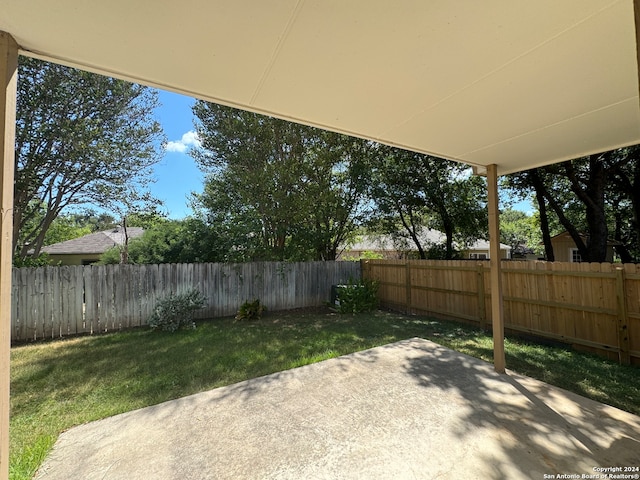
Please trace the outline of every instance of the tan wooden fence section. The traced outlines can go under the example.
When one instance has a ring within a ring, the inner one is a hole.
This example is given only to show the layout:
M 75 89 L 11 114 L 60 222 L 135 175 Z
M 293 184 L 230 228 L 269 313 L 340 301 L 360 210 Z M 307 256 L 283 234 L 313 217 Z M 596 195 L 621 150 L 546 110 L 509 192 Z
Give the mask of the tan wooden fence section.
M 562 342 L 618 360 L 622 363 L 640 364 L 640 264 L 563 263 L 502 261 L 505 330 Z M 380 283 L 379 296 L 383 306 L 409 313 L 422 313 L 449 319 L 460 319 L 486 329 L 491 328 L 489 262 L 464 261 L 400 260 L 362 260 L 363 277 L 376 280 Z
M 234 315 L 244 301 L 258 299 L 270 310 L 274 311 L 323 305 L 330 300 L 331 285 L 347 282 L 351 278 L 360 278 L 360 265 L 355 262 L 312 262 L 298 263 L 276 262 L 258 262 L 238 264 L 185 264 L 74 266 L 31 268 L 14 268 L 12 292 L 12 341 L 22 341 L 84 333 L 97 333 L 145 325 L 158 300 L 172 293 L 181 293 L 193 288 L 200 290 L 207 299 L 207 306 L 196 314 L 199 319 Z

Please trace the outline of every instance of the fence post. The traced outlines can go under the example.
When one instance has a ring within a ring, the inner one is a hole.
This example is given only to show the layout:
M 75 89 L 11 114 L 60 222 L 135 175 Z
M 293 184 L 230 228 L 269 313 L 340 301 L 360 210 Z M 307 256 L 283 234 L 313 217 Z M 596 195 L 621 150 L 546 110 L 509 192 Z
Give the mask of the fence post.
M 481 328 L 486 331 L 487 329 L 486 318 L 487 320 L 486 312 L 486 308 L 484 274 L 484 267 L 482 263 L 478 261 L 477 266 L 477 277 L 478 299 L 478 311 L 479 323 Z
M 365 259 L 361 259 L 359 260 L 360 266 L 360 275 L 362 280 L 370 279 L 369 278 L 369 272 L 367 269 L 367 263 L 368 263 Z
M 616 290 L 618 318 L 618 327 L 617 331 L 618 335 L 619 357 L 619 363 L 625 365 L 630 365 L 629 341 L 628 320 L 625 290 L 624 268 L 616 267 Z
M 412 296 L 411 273 L 410 262 L 408 259 L 405 264 L 406 268 L 406 276 L 405 280 L 406 286 L 406 306 L 407 314 L 412 314 Z

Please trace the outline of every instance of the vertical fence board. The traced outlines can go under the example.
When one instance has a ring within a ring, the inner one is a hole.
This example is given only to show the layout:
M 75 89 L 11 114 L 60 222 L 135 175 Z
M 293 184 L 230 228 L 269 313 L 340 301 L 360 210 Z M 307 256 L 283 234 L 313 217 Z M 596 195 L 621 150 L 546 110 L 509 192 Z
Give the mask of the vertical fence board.
M 74 333 L 86 333 L 84 326 L 84 306 L 85 302 L 84 295 L 83 266 L 75 266 L 72 272 L 74 287 L 73 307 L 74 312 L 73 319 L 74 320 L 73 325 Z
M 93 333 L 94 329 L 93 321 L 98 316 L 98 307 L 97 303 L 98 299 L 94 286 L 94 266 L 86 266 L 88 267 L 83 269 L 83 276 L 84 298 L 85 302 L 84 309 L 84 317 L 83 328 L 86 333 Z
M 28 280 L 29 269 L 25 268 L 19 270 L 20 278 L 20 287 L 19 294 L 20 300 L 18 309 L 20 313 L 22 322 L 22 330 L 24 333 L 24 339 L 34 339 L 35 330 L 31 320 L 32 318 L 30 310 L 29 294 L 30 284 Z
M 625 297 L 624 281 L 625 271 L 622 267 L 615 270 L 616 276 L 616 297 L 618 310 L 617 327 L 617 332 L 619 349 L 619 359 L 620 363 L 627 365 L 631 363 L 630 354 L 629 328 L 627 305 Z
M 119 265 L 105 265 L 104 280 L 101 285 L 102 289 L 102 301 L 104 302 L 103 317 L 104 320 L 103 325 L 104 331 L 113 331 L 117 329 L 117 319 L 115 311 L 116 291 L 115 293 L 117 281 L 116 276 L 119 269 Z
M 56 317 L 53 304 L 54 289 L 57 284 L 57 278 L 53 277 L 55 270 L 50 268 L 46 268 L 44 269 L 39 269 L 34 272 L 38 276 L 42 276 L 42 282 L 36 280 L 35 284 L 41 288 L 41 294 L 37 297 L 43 301 L 42 312 L 43 331 L 52 332 L 53 337 L 55 333 L 55 321 Z
M 90 320 L 92 325 L 92 333 L 100 333 L 104 331 L 105 319 L 105 305 L 103 289 L 105 282 L 104 278 L 105 276 L 106 265 L 100 266 L 92 266 L 93 270 L 92 275 L 92 287 L 96 309 L 96 316 Z
M 66 285 L 62 285 L 66 278 L 64 268 L 60 267 L 58 268 L 49 268 L 47 272 L 50 274 L 49 279 L 51 287 L 51 291 L 52 321 L 49 331 L 49 336 L 60 336 L 64 334 L 66 324 L 68 320 L 67 318 L 66 303 L 63 298 Z M 45 336 L 46 334 L 43 330 L 42 335 Z M 52 320 L 57 318 L 57 321 Z
M 11 338 L 18 340 L 24 340 L 25 336 L 21 317 L 20 306 L 20 290 L 21 286 L 20 271 L 17 269 L 13 269 L 12 274 L 12 288 L 11 299 L 12 303 L 11 312 L 12 323 Z
M 627 304 L 629 346 L 629 350 L 632 363 L 636 360 L 635 364 L 640 364 L 640 264 L 635 265 L 631 264 L 624 265 L 625 271 L 625 297 Z

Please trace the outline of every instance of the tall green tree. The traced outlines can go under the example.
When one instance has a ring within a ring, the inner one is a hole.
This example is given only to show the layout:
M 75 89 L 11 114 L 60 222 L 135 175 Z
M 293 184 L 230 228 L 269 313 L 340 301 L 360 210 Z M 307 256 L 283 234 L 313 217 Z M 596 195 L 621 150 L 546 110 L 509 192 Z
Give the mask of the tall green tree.
M 16 161 L 13 241 L 16 256 L 24 259 L 31 251 L 36 256 L 44 244 L 47 232 L 55 218 L 66 208 L 73 205 L 92 204 L 99 206 L 121 194 L 123 186 L 143 184 L 151 176 L 151 168 L 161 157 L 162 129 L 152 114 L 158 103 L 157 92 L 146 87 L 34 59 L 21 57 L 19 68 L 16 135 Z M 37 217 L 44 207 L 44 215 Z
M 487 233 L 486 188 L 484 178 L 469 175 L 465 166 L 449 161 L 421 154 L 384 146 L 379 146 L 373 174 L 372 198 L 376 205 L 376 215 L 375 222 L 384 232 L 394 234 L 400 227 L 415 244 L 421 258 L 427 258 L 427 246 L 422 243 L 420 232 L 425 228 L 433 228 L 445 234 L 444 257 L 449 260 L 455 256 L 454 242 L 465 245 L 479 238 L 485 238 Z
M 535 169 L 510 176 L 507 183 L 516 189 L 533 192 L 538 206 L 541 231 L 547 260 L 553 261 L 555 257 L 551 243 L 551 236 L 565 230 L 570 234 L 584 261 L 601 262 L 606 260 L 608 240 L 613 236 L 627 247 L 619 250 L 623 261 L 631 261 L 640 255 L 640 231 L 638 224 L 640 201 L 640 174 L 638 163 L 639 147 L 627 147 Z
M 234 244 L 229 246 L 235 256 L 257 259 L 299 260 L 335 260 L 338 248 L 354 230 L 365 208 L 365 196 L 369 179 L 366 167 L 370 142 L 206 102 L 196 102 L 193 109 L 197 122 L 196 127 L 203 148 L 192 153 L 208 176 L 203 193 L 195 196 L 195 204 L 214 229 Z

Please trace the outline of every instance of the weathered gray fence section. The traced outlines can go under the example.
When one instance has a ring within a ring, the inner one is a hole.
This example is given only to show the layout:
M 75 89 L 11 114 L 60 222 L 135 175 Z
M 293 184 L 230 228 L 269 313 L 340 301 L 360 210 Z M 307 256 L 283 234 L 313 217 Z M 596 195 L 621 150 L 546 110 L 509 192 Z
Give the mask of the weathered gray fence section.
M 360 265 L 355 262 L 255 262 L 257 263 L 225 264 L 215 263 L 193 264 L 70 266 L 13 269 L 12 293 L 12 340 L 30 340 L 84 333 L 97 333 L 145 325 L 158 300 L 169 295 L 182 293 L 192 288 L 200 290 L 207 299 L 207 306 L 197 314 L 198 319 L 233 315 L 244 301 L 258 299 L 271 311 L 320 306 L 330 300 L 330 285 L 344 283 L 351 278 L 360 278 Z

